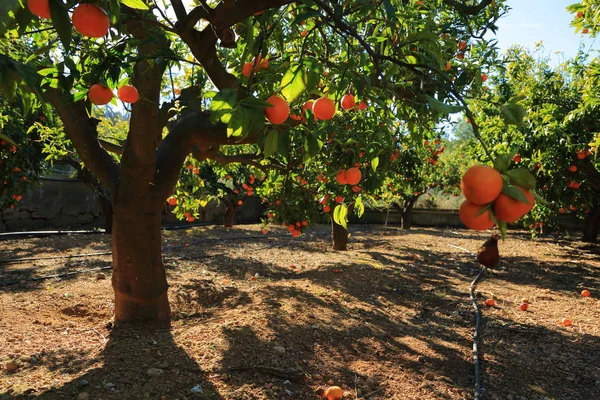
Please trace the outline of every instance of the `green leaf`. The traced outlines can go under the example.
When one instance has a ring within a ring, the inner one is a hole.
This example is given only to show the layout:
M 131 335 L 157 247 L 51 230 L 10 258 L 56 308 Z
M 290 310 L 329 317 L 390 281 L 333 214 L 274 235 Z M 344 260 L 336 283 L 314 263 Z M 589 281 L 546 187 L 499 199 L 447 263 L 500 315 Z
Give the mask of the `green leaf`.
M 248 120 L 244 108 L 240 107 L 236 107 L 231 113 L 231 116 L 227 124 L 227 136 L 241 137 L 245 131 L 245 127 L 249 121 Z
M 429 95 L 426 95 L 427 100 L 429 105 L 433 110 L 446 114 L 455 113 L 463 110 L 463 107 L 458 105 L 449 105 L 442 102 Z
M 134 9 L 147 10 L 150 8 L 141 0 L 121 0 L 121 3 L 126 6 Z
M 358 196 L 356 200 L 355 201 L 355 205 L 354 209 L 359 218 L 364 214 L 365 208 L 362 198 L 362 196 Z
M 60 40 L 63 45 L 66 52 L 69 52 L 72 35 L 72 26 L 67 10 L 67 8 L 63 6 L 62 2 L 54 1 L 49 1 L 51 17 L 54 26 L 58 34 Z
M 517 126 L 521 125 L 527 113 L 526 109 L 522 106 L 518 104 L 506 103 L 508 104 L 501 105 L 500 109 L 504 117 L 504 121 L 506 125 L 517 125 Z
M 374 172 L 376 172 L 377 168 L 379 164 L 379 157 L 374 157 L 371 161 L 371 166 Z
M 16 146 L 16 144 L 10 137 L 5 135 L 1 133 L 0 134 L 0 139 L 6 140 L 7 142 L 11 143 L 11 144 Z
M 318 17 L 322 15 L 321 14 L 320 12 L 316 10 L 311 10 L 304 12 L 300 13 L 296 16 L 292 22 L 292 24 L 298 24 L 310 18 Z
M 510 167 L 511 163 L 512 156 L 508 154 L 499 154 L 492 164 L 494 164 L 494 168 L 500 172 L 501 173 L 503 173 Z
M 275 154 L 277 154 L 278 150 L 278 139 L 279 133 L 274 129 L 270 131 L 269 131 L 266 137 L 264 145 L 264 158 L 267 158 Z
M 515 186 L 519 186 L 529 190 L 536 189 L 536 182 L 535 178 L 527 169 L 523 168 L 518 168 L 512 170 L 506 171 L 505 174 L 508 178 L 509 183 Z
M 280 87 L 281 88 L 281 92 L 284 97 L 288 102 L 292 102 L 299 96 L 303 93 L 306 88 L 307 84 L 307 76 L 304 70 L 301 65 L 295 63 L 291 65 L 287 72 L 283 76 Z
M 347 229 L 347 214 L 348 210 L 346 205 L 344 204 L 340 204 L 342 205 L 337 205 L 334 210 L 333 216 L 334 220 L 335 223 L 342 226 L 346 229 Z
M 507 223 L 504 221 L 498 221 L 497 224 L 498 228 L 500 231 L 502 240 L 504 240 L 506 239 L 507 231 Z
M 510 186 L 505 184 L 502 190 L 502 193 L 511 198 L 520 202 L 522 202 L 526 204 L 530 204 L 524 193 L 521 190 L 514 186 Z
M 533 190 L 531 191 L 534 197 L 534 200 L 538 203 L 545 205 L 549 205 L 549 203 L 542 197 L 536 192 Z
M 418 62 L 417 58 L 411 55 L 405 57 L 406 61 L 410 64 L 417 64 Z

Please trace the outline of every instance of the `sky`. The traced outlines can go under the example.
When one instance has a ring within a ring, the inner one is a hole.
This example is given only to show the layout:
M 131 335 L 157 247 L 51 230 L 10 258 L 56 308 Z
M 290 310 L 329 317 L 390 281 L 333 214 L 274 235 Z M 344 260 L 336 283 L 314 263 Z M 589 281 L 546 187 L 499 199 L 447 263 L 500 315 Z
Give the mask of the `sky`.
M 586 49 L 600 50 L 600 37 L 596 40 L 590 39 L 587 35 L 575 34 L 575 29 L 569 25 L 573 17 L 565 8 L 569 5 L 574 3 L 578 0 L 508 0 L 508 4 L 511 9 L 507 16 L 503 17 L 498 23 L 499 28 L 497 37 L 499 46 L 503 51 L 516 43 L 532 50 L 536 42 L 543 41 L 545 48 L 545 55 L 551 56 L 552 62 L 557 64 L 576 55 L 579 46 L 583 43 Z M 554 54 L 558 52 L 563 54 Z

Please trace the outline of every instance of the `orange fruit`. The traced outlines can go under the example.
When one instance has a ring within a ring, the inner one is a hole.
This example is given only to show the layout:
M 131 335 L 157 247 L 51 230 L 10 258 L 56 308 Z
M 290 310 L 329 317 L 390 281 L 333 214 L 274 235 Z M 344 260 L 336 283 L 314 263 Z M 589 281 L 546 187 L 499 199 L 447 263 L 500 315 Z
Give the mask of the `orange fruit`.
M 28 0 L 27 5 L 28 9 L 35 15 L 41 18 L 47 19 L 51 19 L 50 9 L 48 0 Z
M 515 163 L 521 162 L 522 158 L 519 154 L 517 154 L 513 156 L 512 161 L 517 162 Z
M 266 235 L 268 232 L 268 230 L 266 229 L 262 229 L 261 233 Z
M 300 233 L 300 231 L 295 229 L 291 231 L 291 233 L 293 237 L 299 237 Z
M 591 295 L 590 291 L 586 289 L 581 292 L 581 296 L 584 297 L 590 297 Z
M 121 101 L 122 101 L 126 103 L 132 103 L 132 104 L 138 101 L 139 99 L 139 94 L 137 90 L 134 86 L 130 85 L 124 85 L 118 89 L 117 95 Z
M 186 218 L 187 222 L 194 222 L 195 218 L 194 217 L 190 215 L 191 216 L 189 216 Z
M 444 71 L 449 71 L 451 68 L 451 63 L 448 61 L 444 67 Z
M 485 230 L 490 229 L 494 226 L 494 222 L 491 218 L 489 210 L 487 210 L 480 215 L 478 215 L 482 208 L 486 206 L 480 205 L 475 204 L 468 200 L 465 200 L 461 205 L 459 211 L 459 217 L 462 223 L 466 226 L 471 229 L 478 230 Z
M 281 97 L 277 95 L 271 95 L 266 101 L 273 106 L 265 108 L 265 114 L 267 118 L 271 123 L 276 124 L 280 124 L 284 122 L 288 119 L 290 111 L 289 106 L 286 100 Z
M 491 307 L 495 306 L 495 304 L 496 304 L 494 299 L 486 299 L 485 302 L 486 306 Z
M 113 91 L 101 84 L 95 84 L 90 87 L 88 94 L 88 97 L 93 104 L 98 105 L 104 105 L 110 102 L 114 96 Z
M 347 94 L 342 97 L 342 98 L 340 102 L 342 109 L 347 110 L 352 109 L 355 105 L 356 104 L 354 95 L 352 94 Z
M 565 327 L 572 326 L 572 320 L 571 320 L 568 318 L 563 318 L 561 321 L 562 325 L 567 326 Z
M 584 14 L 584 13 L 580 11 L 576 13 L 576 17 L 578 18 L 582 18 Z
M 573 173 L 577 171 L 578 168 L 574 165 L 570 165 L 572 166 L 569 166 L 568 170 Z
M 303 220 L 301 223 L 302 226 L 306 226 L 308 225 L 308 221 L 307 220 Z
M 338 195 L 337 197 L 336 195 L 335 202 L 338 203 L 342 203 L 344 199 L 342 196 Z
M 589 33 L 589 29 L 588 28 L 584 28 L 583 30 L 582 28 L 582 32 L 583 34 L 587 34 Z
M 484 73 L 485 74 L 481 74 L 481 78 L 482 82 L 486 82 L 488 79 L 488 75 Z
M 302 37 L 306 37 L 308 33 L 308 32 L 306 29 L 304 30 L 300 33 Z
M 340 170 L 336 175 L 336 180 L 339 184 L 344 185 L 348 183 L 347 181 L 346 172 L 345 170 Z
M 316 100 L 313 105 L 313 111 L 316 119 L 327 120 L 331 119 L 335 113 L 335 102 L 329 98 L 323 97 Z
M 325 395 L 326 400 L 341 400 L 343 397 L 343 391 L 340 387 L 336 386 L 331 386 L 325 390 L 324 397 Z
M 362 175 L 360 169 L 359 169 L 355 167 L 348 169 L 345 173 L 345 179 L 348 185 L 357 185 L 360 181 L 362 177 Z
M 458 54 L 457 52 L 456 58 L 459 60 L 463 60 L 464 58 L 464 53 L 460 52 Z
M 529 304 L 527 303 L 524 303 L 520 304 L 519 308 L 523 311 L 527 311 L 528 309 Z
M 515 222 L 526 214 L 533 208 L 534 202 L 534 196 L 530 191 L 517 186 L 517 188 L 523 192 L 529 203 L 528 204 L 514 199 L 501 193 L 495 201 L 493 207 L 495 216 L 501 220 L 510 223 Z
M 323 207 L 323 212 L 325 213 L 329 213 L 331 211 L 331 207 L 328 205 L 327 205 Z
M 461 51 L 466 49 L 467 47 L 467 42 L 465 41 L 460 41 L 457 46 L 460 51 L 461 49 Z
M 173 197 L 170 197 L 168 200 L 168 204 L 172 206 L 175 206 L 176 205 L 178 201 L 177 202 L 177 198 Z
M 367 109 L 367 104 L 365 103 L 367 102 L 361 101 L 358 106 L 360 110 L 364 110 L 363 111 Z
M 477 165 L 468 169 L 463 176 L 461 183 L 461 189 L 467 200 L 468 200 L 477 205 L 483 205 L 494 201 L 501 193 L 503 185 L 502 176 L 498 171 L 491 167 L 483 165 Z
M 105 11 L 101 8 L 93 4 L 87 3 L 82 3 L 76 7 L 72 15 L 72 23 L 76 30 L 86 37 L 99 38 L 106 35 L 110 27 L 110 21 Z

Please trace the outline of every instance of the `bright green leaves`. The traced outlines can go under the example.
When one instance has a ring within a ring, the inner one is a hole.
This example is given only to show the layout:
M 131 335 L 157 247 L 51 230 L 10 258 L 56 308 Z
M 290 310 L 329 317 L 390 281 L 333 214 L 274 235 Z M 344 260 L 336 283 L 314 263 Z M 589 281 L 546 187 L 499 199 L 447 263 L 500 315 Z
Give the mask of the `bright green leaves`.
M 518 149 L 513 149 L 509 152 L 511 153 L 506 153 L 498 155 L 496 159 L 494 160 L 493 165 L 494 163 L 494 168 L 500 172 L 500 173 L 504 173 L 510 167 L 513 156 L 518 153 Z
M 502 193 L 507 196 L 513 199 L 523 203 L 530 204 L 529 201 L 521 190 L 516 187 L 505 183 L 502 189 Z
M 379 156 L 375 157 L 371 160 L 371 166 L 373 171 L 376 172 L 377 168 L 379 165 Z
M 364 214 L 365 208 L 362 196 L 358 196 L 355 201 L 354 206 L 354 210 L 358 217 L 360 218 Z
M 143 10 L 147 10 L 150 8 L 141 0 L 120 0 L 121 3 L 126 6 L 135 9 Z
M 500 110 L 504 117 L 504 121 L 506 125 L 516 125 L 518 126 L 522 124 L 524 118 L 527 114 L 526 108 L 519 104 L 523 100 L 525 99 L 526 95 L 519 95 L 512 98 L 505 104 L 500 106 Z
M 227 135 L 235 137 L 245 137 L 252 133 L 258 133 L 264 128 L 264 108 L 268 106 L 267 102 L 257 99 L 253 97 L 249 97 L 237 102 L 237 92 L 232 89 L 225 89 L 217 93 L 211 92 L 206 94 L 206 97 L 212 97 L 211 110 L 211 122 L 216 123 L 221 122 L 227 124 Z
M 264 151 L 263 149 L 264 157 L 266 158 L 270 157 L 278 153 L 278 149 L 279 133 L 276 129 L 271 129 L 267 134 L 264 143 Z
M 307 86 L 307 74 L 301 64 L 293 63 L 284 75 L 281 82 L 281 93 L 288 102 L 291 103 L 303 93 Z
M 348 207 L 344 204 L 340 204 L 335 207 L 333 214 L 333 218 L 335 223 L 342 226 L 346 229 L 347 229 L 348 216 Z

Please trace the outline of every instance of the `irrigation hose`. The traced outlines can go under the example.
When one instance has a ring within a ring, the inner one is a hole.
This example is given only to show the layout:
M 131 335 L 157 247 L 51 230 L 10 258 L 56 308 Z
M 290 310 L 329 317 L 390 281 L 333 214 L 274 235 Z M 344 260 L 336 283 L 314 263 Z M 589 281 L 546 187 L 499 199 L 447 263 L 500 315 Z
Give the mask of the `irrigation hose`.
M 474 292 L 477 284 L 483 275 L 486 269 L 485 265 L 470 285 L 469 291 L 471 302 L 475 311 L 476 320 L 473 335 L 473 357 L 475 377 L 475 389 L 474 400 L 481 400 L 480 370 L 478 340 L 479 342 L 479 331 L 481 320 L 481 313 L 477 305 Z

